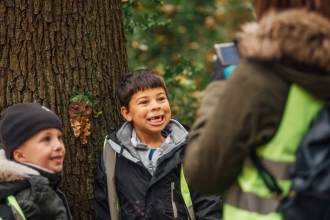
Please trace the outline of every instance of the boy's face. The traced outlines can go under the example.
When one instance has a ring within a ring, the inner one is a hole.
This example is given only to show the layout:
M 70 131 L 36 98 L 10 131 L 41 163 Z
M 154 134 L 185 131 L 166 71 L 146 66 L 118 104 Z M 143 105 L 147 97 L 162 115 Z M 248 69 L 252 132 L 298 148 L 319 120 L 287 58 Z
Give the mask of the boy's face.
M 127 121 L 132 121 L 136 132 L 138 136 L 143 134 L 160 133 L 165 127 L 171 119 L 171 111 L 168 99 L 167 98 L 165 90 L 161 87 L 156 87 L 158 88 L 147 89 L 143 91 L 139 91 L 134 94 L 131 99 L 129 103 L 129 110 L 124 107 L 121 108 L 121 112 Z
M 64 144 L 62 138 L 62 132 L 55 128 L 48 128 L 42 130 L 38 132 L 32 136 L 16 149 L 14 150 L 13 155 L 14 159 L 19 162 L 24 162 L 34 164 L 52 171 L 56 173 L 61 172 L 63 168 L 63 162 L 65 154 L 65 149 Z

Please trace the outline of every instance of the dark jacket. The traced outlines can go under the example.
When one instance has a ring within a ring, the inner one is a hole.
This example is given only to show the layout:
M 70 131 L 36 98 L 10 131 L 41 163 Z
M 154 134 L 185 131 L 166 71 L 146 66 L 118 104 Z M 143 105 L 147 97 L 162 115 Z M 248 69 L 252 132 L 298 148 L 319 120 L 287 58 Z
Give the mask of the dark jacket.
M 122 219 L 127 219 L 131 220 L 138 219 L 174 219 L 175 213 L 176 212 L 173 208 L 173 201 L 177 210 L 177 219 L 187 219 L 187 212 L 180 190 L 180 165 L 183 160 L 186 143 L 186 137 L 179 141 L 173 132 L 169 131 L 175 144 L 169 151 L 160 158 L 157 167 L 152 175 L 138 158 L 138 156 L 130 143 L 131 132 L 128 128 L 132 129 L 131 125 L 125 123 L 122 129 L 109 135 L 108 138 L 119 145 L 122 149 L 117 154 L 116 159 L 114 179 L 115 179 L 116 191 L 121 207 L 121 213 Z M 190 189 L 191 196 L 196 219 L 221 219 L 222 205 L 222 200 L 221 196 L 210 196 L 206 197 L 198 194 L 194 190 Z M 99 164 L 98 173 L 96 179 L 95 198 L 94 203 L 97 219 L 110 219 L 109 205 L 107 197 L 108 191 L 106 175 L 104 172 L 104 162 L 102 157 Z M 105 149 L 113 147 L 109 144 L 106 144 Z M 166 130 L 172 130 L 167 125 Z
M 262 18 L 259 23 L 250 23 L 243 26 L 243 33 L 238 35 L 239 39 L 238 47 L 242 58 L 228 80 L 213 81 L 208 87 L 202 102 L 197 118 L 190 131 L 190 137 L 185 159 L 185 172 L 188 182 L 199 191 L 205 193 L 222 193 L 235 181 L 241 170 L 243 163 L 249 156 L 251 150 L 271 140 L 276 133 L 283 115 L 287 98 L 292 84 L 296 84 L 308 91 L 317 98 L 325 100 L 330 98 L 330 22 L 322 16 L 302 10 L 290 10 L 279 14 L 271 13 Z M 295 125 L 291 125 L 293 130 Z
M 61 178 L 61 174 L 50 173 L 43 169 L 35 167 L 32 165 L 18 163 L 6 159 L 5 155 L 3 150 L 0 150 L 0 217 L 4 220 L 12 220 L 9 216 L 13 216 L 10 209 L 6 205 L 6 198 L 11 195 L 15 196 L 18 203 L 23 212 L 26 219 L 31 220 L 47 219 L 51 220 L 55 219 L 68 220 L 72 219 L 66 199 L 63 193 L 57 188 Z

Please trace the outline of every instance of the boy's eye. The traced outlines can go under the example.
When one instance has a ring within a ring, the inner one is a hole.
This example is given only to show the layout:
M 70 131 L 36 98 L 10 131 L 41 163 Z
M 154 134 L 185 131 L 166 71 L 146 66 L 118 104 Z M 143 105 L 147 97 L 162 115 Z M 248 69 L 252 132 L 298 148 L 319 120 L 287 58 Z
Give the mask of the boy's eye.
M 149 103 L 145 100 L 143 101 L 141 101 L 140 104 L 145 104 Z
M 166 97 L 160 97 L 159 100 L 162 101 L 166 100 Z
M 48 136 L 44 138 L 43 141 L 47 142 L 50 141 L 51 138 Z

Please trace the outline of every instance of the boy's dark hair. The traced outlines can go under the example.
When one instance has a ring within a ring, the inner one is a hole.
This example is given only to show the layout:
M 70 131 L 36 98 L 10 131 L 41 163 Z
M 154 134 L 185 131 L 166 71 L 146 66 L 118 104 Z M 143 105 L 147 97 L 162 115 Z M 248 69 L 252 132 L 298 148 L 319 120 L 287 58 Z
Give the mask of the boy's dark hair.
M 165 91 L 167 98 L 168 96 L 167 89 L 164 80 L 156 71 L 148 69 L 141 69 L 129 73 L 123 76 L 118 83 L 116 90 L 118 98 L 122 107 L 126 107 L 128 110 L 129 106 L 129 102 L 134 94 L 139 91 L 143 91 L 147 89 L 157 88 L 158 87 L 162 87 Z

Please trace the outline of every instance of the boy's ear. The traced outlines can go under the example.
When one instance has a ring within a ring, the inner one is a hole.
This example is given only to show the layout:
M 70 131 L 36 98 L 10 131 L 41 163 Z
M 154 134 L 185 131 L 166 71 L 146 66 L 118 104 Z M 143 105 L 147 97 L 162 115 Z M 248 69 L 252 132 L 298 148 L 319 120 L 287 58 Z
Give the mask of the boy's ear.
M 132 120 L 132 119 L 131 115 L 129 111 L 126 107 L 122 106 L 124 107 L 121 107 L 121 113 L 125 119 L 129 122 L 133 121 Z
M 21 149 L 18 148 L 14 150 L 13 153 L 13 159 L 18 162 L 27 162 L 27 161 Z

